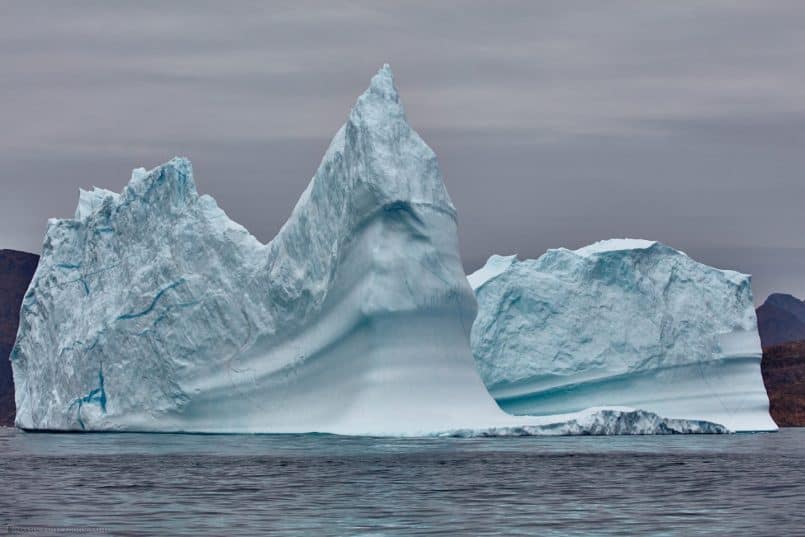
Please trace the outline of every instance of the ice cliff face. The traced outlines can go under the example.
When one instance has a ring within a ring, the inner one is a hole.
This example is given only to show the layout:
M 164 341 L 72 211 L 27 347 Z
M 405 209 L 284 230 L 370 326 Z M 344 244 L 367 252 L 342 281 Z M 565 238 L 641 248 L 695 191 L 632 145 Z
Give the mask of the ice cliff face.
M 211 197 L 197 193 L 189 160 L 178 158 L 150 171 L 137 169 L 120 195 L 104 190 L 82 191 L 74 219 L 49 221 L 39 268 L 24 300 L 18 337 L 12 356 L 16 385 L 17 425 L 27 429 L 94 430 L 102 429 L 229 432 L 295 432 L 318 431 L 357 434 L 413 434 L 470 425 L 475 421 L 492 424 L 502 416 L 476 372 L 467 337 L 477 308 L 458 255 L 455 211 L 444 186 L 435 155 L 407 123 L 389 67 L 384 66 L 358 100 L 286 224 L 270 243 L 262 244 L 227 216 Z
M 564 249 L 550 250 L 537 260 L 518 261 L 515 257 L 493 256 L 483 268 L 468 277 L 476 293 L 480 309 L 470 337 L 481 377 L 501 407 L 512 414 L 552 414 L 577 411 L 600 405 L 627 405 L 667 417 L 717 422 L 733 430 L 776 430 L 768 412 L 768 401 L 759 369 L 761 353 L 748 276 L 703 265 L 676 250 L 656 242 L 620 239 L 600 242 L 575 251 Z

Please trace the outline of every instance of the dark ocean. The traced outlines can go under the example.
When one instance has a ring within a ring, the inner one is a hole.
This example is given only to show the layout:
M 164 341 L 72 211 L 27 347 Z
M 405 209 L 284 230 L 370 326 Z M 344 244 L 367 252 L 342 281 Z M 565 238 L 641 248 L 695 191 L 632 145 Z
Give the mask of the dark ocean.
M 487 439 L 411 439 L 357 438 L 316 435 L 257 435 L 33 434 L 0 428 L 0 534 L 39 535 L 213 535 L 217 536 L 426 535 L 643 535 L 670 536 L 708 535 L 749 536 L 805 535 L 805 429 L 785 429 L 778 433 L 704 436 L 503 438 Z

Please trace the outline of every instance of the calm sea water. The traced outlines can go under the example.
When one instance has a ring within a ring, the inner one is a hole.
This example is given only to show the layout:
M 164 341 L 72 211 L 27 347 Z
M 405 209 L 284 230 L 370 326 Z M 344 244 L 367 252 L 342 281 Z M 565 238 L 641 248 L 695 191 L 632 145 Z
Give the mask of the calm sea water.
M 0 428 L 0 533 L 35 535 L 482 535 L 805 535 L 805 429 L 787 429 L 775 434 L 708 436 L 455 439 L 402 439 L 356 438 L 313 435 L 268 435 L 244 436 L 108 434 L 65 435 L 31 434 Z

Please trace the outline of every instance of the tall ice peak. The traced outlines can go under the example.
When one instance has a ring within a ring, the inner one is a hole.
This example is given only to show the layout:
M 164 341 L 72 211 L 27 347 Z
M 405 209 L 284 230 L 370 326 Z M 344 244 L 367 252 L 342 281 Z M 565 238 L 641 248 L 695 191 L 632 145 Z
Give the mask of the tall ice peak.
M 395 85 L 391 69 L 386 63 L 373 77 L 368 87 L 357 99 L 344 126 L 335 135 L 314 178 L 310 193 L 315 197 L 318 189 L 326 190 L 346 188 L 356 205 L 350 211 L 356 223 L 362 215 L 369 214 L 379 207 L 399 202 L 431 205 L 455 216 L 455 209 L 446 191 L 435 153 L 407 122 L 404 108 Z
M 398 91 L 394 83 L 394 78 L 389 64 L 384 64 L 373 77 L 368 88 L 358 99 L 350 115 L 350 121 L 357 124 L 364 123 L 377 126 L 395 119 L 405 121 L 405 112 L 400 99 Z
M 394 78 L 393 73 L 388 63 L 385 63 L 371 79 L 370 85 L 367 91 L 371 92 L 381 97 L 386 100 L 390 100 L 395 102 L 399 102 L 399 95 L 394 83 Z

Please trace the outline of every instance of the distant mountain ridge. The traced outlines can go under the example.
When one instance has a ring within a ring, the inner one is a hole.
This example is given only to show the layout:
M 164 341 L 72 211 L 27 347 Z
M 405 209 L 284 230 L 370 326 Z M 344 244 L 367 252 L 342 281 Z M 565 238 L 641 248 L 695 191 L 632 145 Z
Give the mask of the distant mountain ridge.
M 799 299 L 790 294 L 778 293 L 772 293 L 767 299 L 765 303 L 785 310 L 795 315 L 800 321 L 805 322 L 805 301 Z
M 39 256 L 31 253 L 2 249 L 0 253 L 0 426 L 14 426 L 15 412 L 14 387 L 9 355 L 16 338 L 21 303 L 38 264 Z
M 774 293 L 756 310 L 759 333 L 763 347 L 762 372 L 770 403 L 770 413 L 777 424 L 781 426 L 805 426 L 805 302 L 789 294 Z
M 765 348 L 761 368 L 770 402 L 770 412 L 776 423 L 780 426 L 805 426 L 805 341 L 798 341 L 769 346 Z
M 782 343 L 805 340 L 805 302 L 791 295 L 779 293 L 775 293 L 770 295 L 762 305 L 756 310 L 758 323 L 758 328 L 763 348 Z

